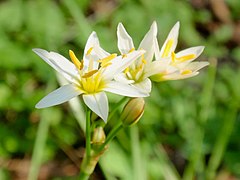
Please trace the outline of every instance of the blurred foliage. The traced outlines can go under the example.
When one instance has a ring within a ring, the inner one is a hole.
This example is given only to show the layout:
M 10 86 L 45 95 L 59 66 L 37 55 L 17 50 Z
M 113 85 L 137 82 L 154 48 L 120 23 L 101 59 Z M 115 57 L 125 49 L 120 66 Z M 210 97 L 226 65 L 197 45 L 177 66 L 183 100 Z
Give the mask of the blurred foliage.
M 240 130 L 239 104 L 240 100 L 240 15 L 240 0 L 227 0 L 222 4 L 225 20 L 221 16 L 212 1 L 196 0 L 147 0 L 99 0 L 74 0 L 70 1 L 64 0 L 1 0 L 0 5 L 0 142 L 0 179 L 6 179 L 17 178 L 29 165 L 13 167 L 16 160 L 29 161 L 31 154 L 39 120 L 44 116 L 52 122 L 49 132 L 43 160 L 46 166 L 51 162 L 57 161 L 62 167 L 66 161 L 78 158 L 84 143 L 84 136 L 67 103 L 47 110 L 35 110 L 34 105 L 46 94 L 56 88 L 58 84 L 53 70 L 30 50 L 37 47 L 61 53 L 67 57 L 68 50 L 73 49 L 81 57 L 86 40 L 92 30 L 97 31 L 102 47 L 110 52 L 117 51 L 116 28 L 119 22 L 123 23 L 137 46 L 149 28 L 153 20 L 156 20 L 159 28 L 158 38 L 161 46 L 172 26 L 179 20 L 181 24 L 178 49 L 200 45 L 206 46 L 204 53 L 198 60 L 210 60 L 211 66 L 203 70 L 199 76 L 187 80 L 166 82 L 154 84 L 152 94 L 147 100 L 145 113 L 138 125 L 140 136 L 140 144 L 142 156 L 143 176 L 149 179 L 164 179 L 164 173 L 160 170 L 168 163 L 173 164 L 181 175 L 191 160 L 192 153 L 198 148 L 196 140 L 199 130 L 204 131 L 203 145 L 199 148 L 204 152 L 199 167 L 200 171 L 208 162 L 218 135 L 226 132 L 221 131 L 229 117 L 234 117 L 234 129 L 222 160 L 219 172 L 225 171 L 234 176 L 240 178 L 240 146 L 239 142 Z M 108 152 L 101 159 L 102 170 L 95 173 L 103 174 L 110 179 L 132 179 L 131 164 L 131 147 L 129 128 L 119 133 L 118 138 L 111 145 Z M 111 106 L 120 98 L 110 95 Z M 163 158 L 160 152 L 164 149 L 167 153 Z M 60 174 L 65 177 L 70 174 Z M 106 128 L 114 123 L 110 122 Z M 12 167 L 8 164 L 12 162 Z M 236 112 L 231 111 L 235 108 Z

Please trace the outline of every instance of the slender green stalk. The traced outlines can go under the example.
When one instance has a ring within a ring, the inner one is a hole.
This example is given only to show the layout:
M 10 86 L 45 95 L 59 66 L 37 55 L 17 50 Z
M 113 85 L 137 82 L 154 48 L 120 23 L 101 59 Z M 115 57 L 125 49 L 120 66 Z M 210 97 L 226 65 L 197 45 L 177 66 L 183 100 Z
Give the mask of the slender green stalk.
M 132 156 L 133 170 L 133 174 L 134 180 L 143 180 L 147 178 L 145 176 L 146 174 L 142 166 L 142 158 L 140 145 L 139 138 L 139 133 L 138 126 L 136 125 L 130 127 L 131 145 Z
M 206 173 L 206 179 L 209 180 L 215 179 L 216 171 L 220 164 L 225 150 L 231 134 L 233 129 L 234 125 L 237 115 L 238 108 L 236 107 L 232 107 L 231 109 L 230 107 L 230 112 L 224 120 L 223 124 L 222 129 L 219 133 L 216 143 L 214 146 L 212 153 L 212 155 L 210 158 Z
M 90 115 L 91 117 L 91 111 L 88 107 L 87 109 L 86 116 L 86 155 L 87 159 L 89 159 L 91 155 L 91 122 L 89 121 L 91 121 L 90 117 L 91 119 Z
M 98 149 L 103 150 L 106 146 L 116 135 L 119 131 L 120 130 L 121 130 L 123 126 L 122 127 L 122 122 L 119 122 L 109 133 L 107 136 L 106 140 L 103 145 Z
M 36 140 L 34 146 L 32 158 L 30 170 L 28 177 L 28 180 L 34 180 L 38 179 L 38 175 L 42 160 L 43 153 L 45 146 L 46 141 L 49 128 L 50 124 L 49 120 L 47 119 L 41 119 L 38 127 Z

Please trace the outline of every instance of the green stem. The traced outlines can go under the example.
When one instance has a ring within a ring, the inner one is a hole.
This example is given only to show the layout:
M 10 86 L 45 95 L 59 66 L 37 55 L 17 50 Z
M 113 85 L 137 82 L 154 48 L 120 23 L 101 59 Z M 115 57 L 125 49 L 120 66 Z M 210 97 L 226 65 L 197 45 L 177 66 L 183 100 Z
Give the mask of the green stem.
M 146 174 L 143 167 L 142 169 L 142 160 L 141 162 L 142 157 L 140 149 L 139 134 L 138 126 L 137 125 L 133 125 L 135 126 L 130 127 L 131 145 L 132 156 L 133 168 L 133 174 L 134 180 L 142 180 L 146 179 L 145 174 Z
M 218 138 L 212 152 L 212 156 L 210 158 L 206 173 L 206 179 L 209 180 L 215 179 L 216 171 L 219 166 L 223 156 L 225 150 L 231 134 L 233 129 L 235 120 L 236 120 L 237 112 L 238 108 L 236 107 L 232 107 L 231 109 L 231 113 L 225 118 L 223 124 L 221 132 L 220 130 L 219 133 Z
M 120 122 L 116 125 L 115 126 L 112 130 L 111 130 L 107 136 L 107 137 L 103 145 L 100 145 L 102 146 L 98 149 L 101 151 L 105 148 L 108 143 L 114 138 L 119 131 L 120 130 L 121 130 L 123 126 L 122 127 L 122 122 Z
M 38 177 L 39 170 L 41 165 L 43 153 L 45 145 L 45 144 L 47 137 L 48 131 L 50 124 L 49 120 L 45 119 L 41 119 L 38 127 L 36 140 L 34 146 L 32 158 L 31 163 L 30 171 L 28 176 L 28 180 L 36 180 Z
M 90 119 L 91 121 L 90 117 L 91 119 L 91 111 L 87 106 L 86 117 L 86 156 L 87 160 L 90 158 L 91 154 L 91 124 Z

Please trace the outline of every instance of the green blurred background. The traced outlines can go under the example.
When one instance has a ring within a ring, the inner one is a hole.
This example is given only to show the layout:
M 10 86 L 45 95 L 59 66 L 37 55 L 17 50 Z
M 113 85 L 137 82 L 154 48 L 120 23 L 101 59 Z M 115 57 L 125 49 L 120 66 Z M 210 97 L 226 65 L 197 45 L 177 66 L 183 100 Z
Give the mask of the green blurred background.
M 68 103 L 43 110 L 37 110 L 33 107 L 42 97 L 59 86 L 53 69 L 33 53 L 31 49 L 37 47 L 57 52 L 68 57 L 68 50 L 72 49 L 81 57 L 85 43 L 92 30 L 97 31 L 102 47 L 110 52 L 117 52 L 116 28 L 118 23 L 122 22 L 133 39 L 136 47 L 148 30 L 152 22 L 156 20 L 159 29 L 158 36 L 159 44 L 162 45 L 170 29 L 179 20 L 181 24 L 179 42 L 177 50 L 199 45 L 204 45 L 205 49 L 199 60 L 210 61 L 210 66 L 201 71 L 200 75 L 191 79 L 176 81 L 170 81 L 154 84 L 151 96 L 146 99 L 146 108 L 144 116 L 133 130 L 126 128 L 122 131 L 110 146 L 106 154 L 102 156 L 100 163 L 91 179 L 172 179 L 171 174 L 186 179 L 191 172 L 196 179 L 205 179 L 205 173 L 213 167 L 217 169 L 217 178 L 234 179 L 240 178 L 240 119 L 239 115 L 240 103 L 240 0 L 132 0 L 41 0 L 0 0 L 0 179 L 26 179 L 39 121 L 44 119 L 51 122 L 42 160 L 43 165 L 40 171 L 39 179 L 74 179 L 78 172 L 84 146 L 84 134 L 76 120 Z M 114 105 L 119 98 L 110 94 L 110 104 Z M 135 137 L 132 131 L 139 131 L 139 137 Z M 141 157 L 136 163 L 134 156 Z

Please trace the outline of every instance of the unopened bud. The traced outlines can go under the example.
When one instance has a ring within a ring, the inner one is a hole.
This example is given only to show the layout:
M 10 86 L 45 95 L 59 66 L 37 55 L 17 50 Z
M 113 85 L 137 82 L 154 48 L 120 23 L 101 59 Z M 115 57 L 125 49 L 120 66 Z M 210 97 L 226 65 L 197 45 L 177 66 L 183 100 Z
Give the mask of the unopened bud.
M 105 137 L 106 139 L 105 133 L 103 129 L 103 127 L 99 126 L 100 127 L 96 127 L 94 130 L 94 131 L 92 139 L 92 143 L 98 145 L 100 145 L 104 143 L 105 141 Z
M 120 118 L 124 126 L 129 126 L 134 124 L 138 122 L 142 116 L 144 112 L 144 110 L 145 102 L 143 98 L 133 98 L 128 101 L 128 102 L 125 106 L 121 114 L 121 116 Z

